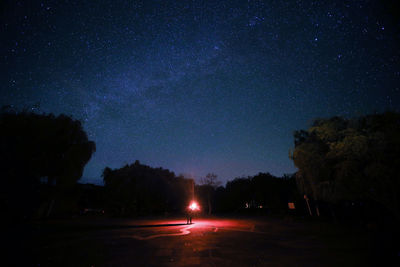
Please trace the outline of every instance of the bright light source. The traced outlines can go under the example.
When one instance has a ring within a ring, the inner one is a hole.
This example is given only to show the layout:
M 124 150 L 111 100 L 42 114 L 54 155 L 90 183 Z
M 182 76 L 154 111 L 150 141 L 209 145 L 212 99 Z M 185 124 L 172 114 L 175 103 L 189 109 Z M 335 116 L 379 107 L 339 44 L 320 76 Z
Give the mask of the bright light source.
M 189 207 L 189 209 L 193 210 L 191 211 L 199 210 L 200 210 L 200 209 L 199 205 L 195 202 L 194 201 L 192 202 L 191 203 Z

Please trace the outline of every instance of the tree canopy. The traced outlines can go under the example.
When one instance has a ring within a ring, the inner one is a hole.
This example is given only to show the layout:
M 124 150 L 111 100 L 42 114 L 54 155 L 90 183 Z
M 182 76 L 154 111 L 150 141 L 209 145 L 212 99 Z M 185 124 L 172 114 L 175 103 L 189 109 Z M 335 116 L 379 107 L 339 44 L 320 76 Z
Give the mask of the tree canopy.
M 107 208 L 110 213 L 117 215 L 131 215 L 151 213 L 169 212 L 173 211 L 178 212 L 183 211 L 191 197 L 191 190 L 192 180 L 180 176 L 176 177 L 174 173 L 166 169 L 160 168 L 155 168 L 141 164 L 138 160 L 133 163 L 118 169 L 111 169 L 107 166 L 103 172 L 103 180 L 105 185 L 107 196 Z
M 3 110 L 0 115 L 0 123 L 1 127 L 0 136 L 0 141 L 1 151 L 0 170 L 5 181 L 2 182 L 17 182 L 21 187 L 25 184 L 32 184 L 39 183 L 40 177 L 46 177 L 50 180 L 58 184 L 72 184 L 79 180 L 82 175 L 84 167 L 95 150 L 95 143 L 89 140 L 79 121 L 65 115 L 54 116 L 53 114 L 41 114 Z
M 351 119 L 346 119 L 339 117 L 334 117 L 326 119 L 317 119 L 308 130 L 301 130 L 294 133 L 295 148 L 291 156 L 298 169 L 297 181 L 301 190 L 306 194 L 312 195 L 314 199 L 327 201 L 332 203 L 343 200 L 369 199 L 380 203 L 389 210 L 398 218 L 400 199 L 398 195 L 400 191 L 400 182 L 398 168 L 400 164 L 400 113 L 387 112 L 382 114 L 367 115 Z
M 25 111 L 19 112 L 5 108 L 4 107 L 0 113 L 0 171 L 2 179 L 2 185 L 0 191 L 2 205 L 5 209 L 5 213 L 9 213 L 13 219 L 29 218 L 43 206 L 45 202 L 53 203 L 48 205 L 49 214 L 52 209 L 55 197 L 59 192 L 55 194 L 55 189 L 69 188 L 79 180 L 86 164 L 95 150 L 95 143 L 89 140 L 79 121 L 65 115 L 54 116 L 53 114 L 39 114 Z M 47 183 L 45 187 L 40 184 Z M 50 188 L 49 185 L 57 185 Z
M 198 191 L 203 195 L 205 195 L 207 200 L 208 214 L 210 215 L 212 212 L 212 199 L 215 188 L 219 186 L 221 182 L 217 180 L 217 175 L 213 173 L 208 173 L 207 175 L 200 180 L 201 186 L 198 187 Z

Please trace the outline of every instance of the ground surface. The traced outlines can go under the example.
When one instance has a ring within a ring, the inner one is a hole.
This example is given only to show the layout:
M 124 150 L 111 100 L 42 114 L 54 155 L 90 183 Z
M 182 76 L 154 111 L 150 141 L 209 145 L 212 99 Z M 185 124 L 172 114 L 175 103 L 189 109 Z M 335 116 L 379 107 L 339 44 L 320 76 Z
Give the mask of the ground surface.
M 14 265 L 27 262 L 34 266 L 364 266 L 369 265 L 369 254 L 367 241 L 354 231 L 346 232 L 321 223 L 298 222 L 272 218 L 242 219 L 219 218 L 195 219 L 191 225 L 185 224 L 185 218 L 136 220 L 128 219 L 80 219 L 68 221 L 37 223 L 24 232 L 18 232 L 22 236 L 14 238 L 15 244 L 22 253 L 26 249 L 27 254 L 21 258 L 12 254 Z

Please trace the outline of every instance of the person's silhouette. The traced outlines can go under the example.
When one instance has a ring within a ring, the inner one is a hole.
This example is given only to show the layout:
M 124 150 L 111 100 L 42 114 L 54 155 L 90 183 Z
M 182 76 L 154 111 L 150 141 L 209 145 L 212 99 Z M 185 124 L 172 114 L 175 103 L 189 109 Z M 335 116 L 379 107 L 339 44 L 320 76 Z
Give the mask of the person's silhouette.
M 194 201 L 192 201 L 190 205 L 189 205 L 186 210 L 187 214 L 186 212 L 187 218 L 187 224 L 192 224 L 192 218 L 194 214 L 195 211 L 199 211 L 200 209 L 200 208 L 196 202 Z
M 193 212 L 190 208 L 188 209 L 187 210 L 187 224 L 192 224 L 192 218 L 193 214 L 191 213 Z

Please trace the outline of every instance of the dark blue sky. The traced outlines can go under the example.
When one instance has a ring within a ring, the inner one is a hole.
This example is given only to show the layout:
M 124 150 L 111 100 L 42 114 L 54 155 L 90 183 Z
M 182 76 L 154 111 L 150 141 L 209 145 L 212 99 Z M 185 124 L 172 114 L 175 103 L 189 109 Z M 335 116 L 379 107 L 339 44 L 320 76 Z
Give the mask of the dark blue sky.
M 267 172 L 278 175 L 297 171 L 288 156 L 289 149 L 293 147 L 293 131 L 307 128 L 314 118 L 338 115 L 349 117 L 390 109 L 399 111 L 400 90 L 399 41 L 399 14 L 389 1 L 122 1 L 1 1 L 1 48 L 0 70 L 1 92 L 0 105 L 13 105 L 18 108 L 31 108 L 40 112 L 71 115 L 81 120 L 90 139 L 96 142 L 97 150 L 84 170 L 83 182 L 101 183 L 101 172 L 107 165 L 113 169 L 138 160 L 147 165 L 168 168 L 178 174 L 182 173 L 199 178 L 210 172 L 216 173 L 223 182 L 239 176 Z

